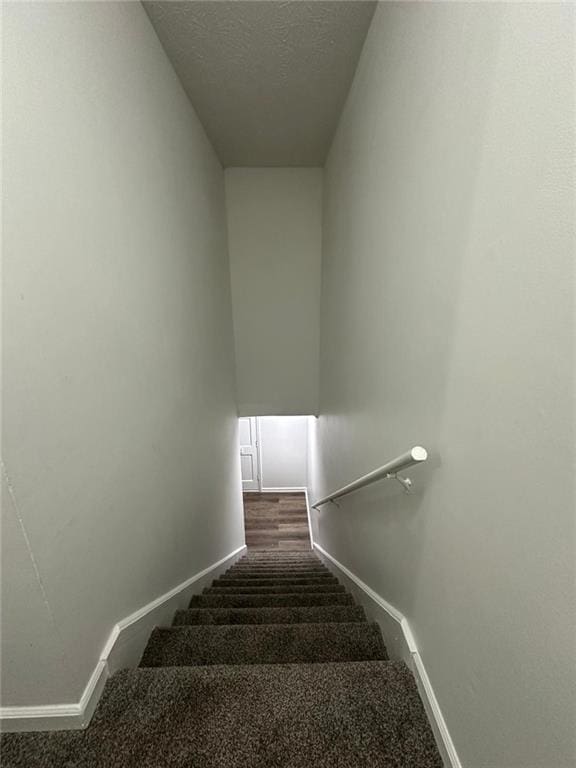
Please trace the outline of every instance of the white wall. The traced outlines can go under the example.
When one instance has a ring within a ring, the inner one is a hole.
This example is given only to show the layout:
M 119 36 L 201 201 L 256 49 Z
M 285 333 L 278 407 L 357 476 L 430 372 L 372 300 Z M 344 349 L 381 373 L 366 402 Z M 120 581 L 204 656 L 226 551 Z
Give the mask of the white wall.
M 575 716 L 574 381 L 572 294 L 574 257 L 574 6 L 551 4 L 383 3 L 378 7 L 329 158 L 325 174 L 320 417 L 312 460 L 316 498 L 420 443 L 433 454 L 428 465 L 412 471 L 417 493 L 406 497 L 395 483 L 379 483 L 315 514 L 315 538 L 329 552 L 408 617 L 464 768 L 567 768 L 574 765 Z
M 315 168 L 231 168 L 226 170 L 226 190 L 236 356 L 236 369 L 239 412 L 244 416 L 315 413 L 317 409 L 318 383 L 322 170 Z
M 259 418 L 261 464 L 262 474 L 262 490 L 284 488 L 303 488 L 307 486 L 308 440 L 308 416 L 268 416 Z
M 2 692 L 4 705 L 35 705 L 77 702 L 114 623 L 243 544 L 223 172 L 139 3 L 7 3 L 4 8 L 4 391 L 3 458 L 5 469 L 2 540 Z

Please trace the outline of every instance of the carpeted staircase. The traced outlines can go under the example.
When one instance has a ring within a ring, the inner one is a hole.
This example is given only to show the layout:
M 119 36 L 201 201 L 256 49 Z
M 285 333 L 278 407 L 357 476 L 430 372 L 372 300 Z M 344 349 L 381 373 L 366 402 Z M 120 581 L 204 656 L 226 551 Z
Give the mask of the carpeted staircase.
M 0 762 L 3 768 L 272 768 L 441 768 L 441 762 L 412 675 L 402 662 L 390 661 L 379 630 L 314 554 L 306 552 L 260 552 L 247 554 L 200 595 L 193 596 L 189 609 L 177 612 L 171 627 L 157 627 L 152 633 L 138 669 L 123 670 L 110 678 L 90 726 L 84 731 L 4 735 Z

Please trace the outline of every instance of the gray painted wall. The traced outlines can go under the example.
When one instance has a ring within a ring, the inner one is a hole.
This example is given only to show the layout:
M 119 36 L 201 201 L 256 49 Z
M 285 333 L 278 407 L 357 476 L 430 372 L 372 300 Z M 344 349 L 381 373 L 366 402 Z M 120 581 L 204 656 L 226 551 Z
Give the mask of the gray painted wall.
M 226 169 L 226 192 L 235 338 L 239 411 L 241 416 L 307 414 L 317 411 L 319 342 L 322 170 L 317 168 Z
M 4 486 L 2 529 L 2 690 L 4 706 L 77 702 L 114 623 L 240 546 L 243 540 L 223 171 L 139 3 L 14 3 L 4 7 L 4 390 L 3 457 L 10 489 Z
M 575 760 L 574 591 L 574 372 L 572 350 L 574 95 L 574 6 L 551 4 L 385 3 L 378 7 L 330 155 L 325 173 L 320 415 L 312 460 L 316 498 L 420 443 L 432 452 L 430 463 L 412 472 L 416 494 L 404 496 L 396 483 L 379 483 L 315 514 L 315 538 L 324 548 L 408 617 L 464 768 L 570 768 Z

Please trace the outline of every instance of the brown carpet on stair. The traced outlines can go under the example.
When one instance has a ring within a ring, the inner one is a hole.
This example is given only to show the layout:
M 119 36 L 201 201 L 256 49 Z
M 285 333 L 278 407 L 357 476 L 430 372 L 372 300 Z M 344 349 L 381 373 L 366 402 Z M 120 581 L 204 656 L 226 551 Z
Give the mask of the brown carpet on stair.
M 247 624 L 270 624 L 309 623 L 367 621 L 363 607 L 352 605 L 347 606 L 329 605 L 325 606 L 299 607 L 295 606 L 283 607 L 239 608 L 218 608 L 190 609 L 177 611 L 172 625 L 222 624 L 226 625 Z
M 154 630 L 146 648 L 141 663 L 142 667 L 194 666 L 214 664 L 237 664 L 308 663 L 375 660 L 387 660 L 387 652 L 377 625 L 353 622 L 349 623 L 323 623 L 217 626 L 181 626 L 158 628 Z
M 1 739 L 1 768 L 272 768 L 443 768 L 411 671 L 402 662 L 389 660 L 378 625 L 368 622 L 364 612 L 345 591 L 334 591 L 337 582 L 312 552 L 250 552 L 233 567 L 207 593 L 193 596 L 189 609 L 177 612 L 172 626 L 154 629 L 143 655 L 140 668 L 118 672 L 108 681 L 94 716 L 86 731 L 4 734 Z

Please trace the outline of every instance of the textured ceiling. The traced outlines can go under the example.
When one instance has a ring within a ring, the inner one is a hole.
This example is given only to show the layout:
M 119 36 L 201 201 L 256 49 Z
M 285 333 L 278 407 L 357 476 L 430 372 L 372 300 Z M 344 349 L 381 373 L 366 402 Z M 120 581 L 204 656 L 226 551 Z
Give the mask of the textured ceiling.
M 323 165 L 376 4 L 359 0 L 326 2 L 322 0 L 184 0 L 179 2 L 150 1 L 144 5 L 160 39 L 224 166 L 314 166 Z

